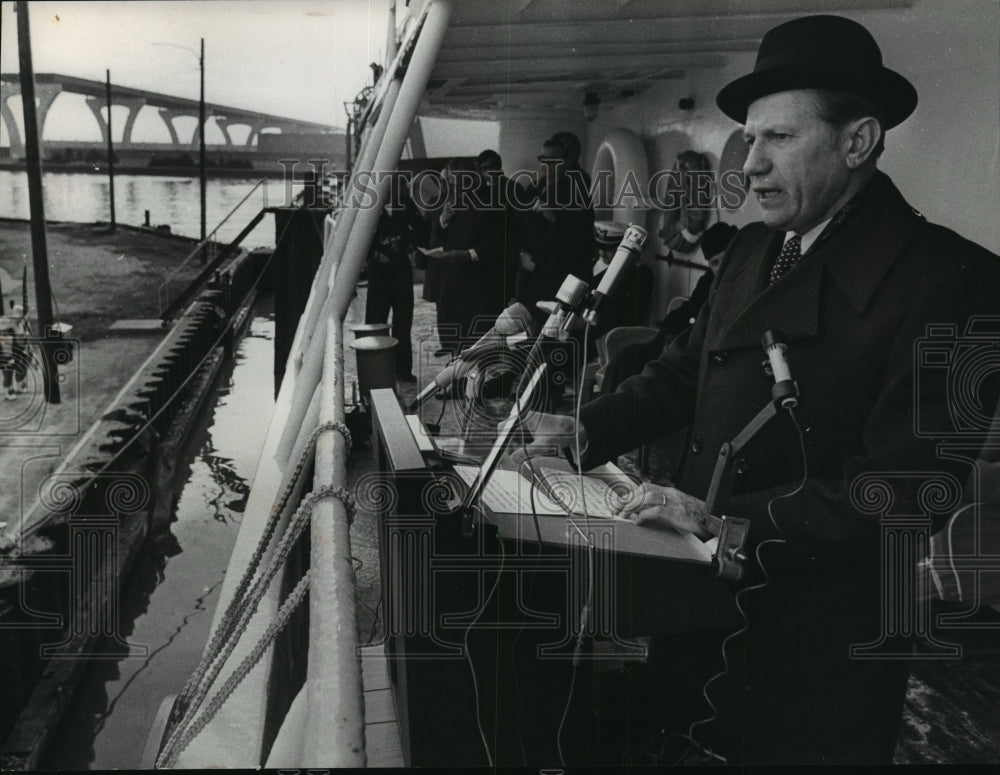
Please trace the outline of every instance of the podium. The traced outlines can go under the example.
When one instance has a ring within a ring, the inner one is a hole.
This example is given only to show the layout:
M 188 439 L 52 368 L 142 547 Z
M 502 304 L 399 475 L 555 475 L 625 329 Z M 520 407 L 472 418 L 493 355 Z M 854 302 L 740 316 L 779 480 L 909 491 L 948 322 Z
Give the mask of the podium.
M 612 653 L 642 655 L 641 635 L 723 627 L 734 624 L 738 617 L 728 584 L 715 576 L 716 564 L 698 555 L 678 534 L 611 520 L 494 512 L 479 505 L 471 536 L 463 528 L 463 515 L 454 509 L 466 490 L 448 461 L 420 431 L 419 419 L 404 415 L 392 390 L 372 390 L 371 399 L 376 473 L 369 483 L 371 507 L 377 511 L 386 653 L 406 766 L 550 766 L 591 764 L 589 677 L 597 653 L 574 654 L 585 602 L 591 601 L 584 628 L 588 640 L 608 644 Z

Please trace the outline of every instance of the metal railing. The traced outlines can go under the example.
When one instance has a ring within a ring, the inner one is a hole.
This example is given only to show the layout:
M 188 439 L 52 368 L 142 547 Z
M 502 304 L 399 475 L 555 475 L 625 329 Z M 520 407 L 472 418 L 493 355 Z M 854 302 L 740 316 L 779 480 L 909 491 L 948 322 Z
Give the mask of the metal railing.
M 284 500 L 310 442 L 315 441 L 311 537 L 308 672 L 305 685 L 288 710 L 265 765 L 269 767 L 362 767 L 367 762 L 364 739 L 364 698 L 355 617 L 355 580 L 351 558 L 349 510 L 343 496 L 347 482 L 347 438 L 344 432 L 344 375 L 342 326 L 372 240 L 383 202 L 388 198 L 389 172 L 396 168 L 449 22 L 452 0 L 434 0 L 425 6 L 420 23 L 411 31 L 386 74 L 381 102 L 365 137 L 345 199 L 348 204 L 328 236 L 323 257 L 296 332 L 245 512 L 245 517 L 220 596 L 219 611 L 240 597 L 240 578 L 249 558 L 266 564 L 276 548 L 264 518 L 277 508 L 274 537 L 283 534 L 289 522 L 284 518 L 302 496 L 301 492 Z M 259 599 L 226 663 L 230 677 L 239 675 L 238 685 L 226 684 L 228 702 L 217 703 L 215 717 L 195 734 L 170 762 L 187 769 L 208 766 L 257 767 L 265 763 L 269 691 L 273 669 L 273 649 L 259 646 L 286 607 L 280 600 L 280 584 L 273 583 Z M 352 207 L 359 178 L 379 180 L 374 207 Z M 214 629 L 224 625 L 217 614 Z
M 233 247 L 232 243 L 224 246 L 220 244 L 216 238 L 222 228 L 259 188 L 262 190 L 262 210 L 268 206 L 266 178 L 260 178 L 247 193 L 212 230 L 202 241 L 198 243 L 179 265 L 172 270 L 158 288 L 158 315 L 162 318 L 168 305 L 167 296 L 170 287 L 195 258 L 201 258 L 201 264 L 211 264 L 218 256 L 221 250 Z

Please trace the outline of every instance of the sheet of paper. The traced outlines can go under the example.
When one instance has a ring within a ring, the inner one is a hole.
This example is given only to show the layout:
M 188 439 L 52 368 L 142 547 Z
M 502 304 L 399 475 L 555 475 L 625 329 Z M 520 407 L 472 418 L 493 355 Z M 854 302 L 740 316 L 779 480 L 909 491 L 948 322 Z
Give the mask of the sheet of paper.
M 589 517 L 610 519 L 615 518 L 621 507 L 621 497 L 630 493 L 636 485 L 618 466 L 610 462 L 587 471 L 582 477 L 582 497 L 581 492 L 581 476 L 560 458 L 539 458 L 535 469 L 536 475 L 542 482 L 542 487 L 555 502 L 563 506 L 566 513 L 581 516 L 585 514 Z
M 493 511 L 501 513 L 532 514 L 531 492 L 532 484 L 514 471 L 496 470 L 490 478 L 483 493 L 483 503 Z M 540 515 L 565 515 L 565 510 L 554 502 L 538 488 L 534 487 L 534 512 Z M 452 467 L 467 485 L 471 485 L 479 471 L 478 467 L 457 464 Z
M 416 249 L 426 256 L 430 256 L 442 254 L 444 252 L 443 247 L 430 248 L 419 247 Z
M 483 501 L 492 510 L 499 513 L 532 514 L 530 497 L 531 483 L 514 471 L 496 470 L 484 490 Z M 615 518 L 616 511 L 614 491 L 608 484 L 608 480 L 624 484 L 629 478 L 617 465 L 609 463 L 591 470 L 584 478 L 585 493 L 588 516 L 594 518 Z M 575 473 L 562 472 L 549 469 L 545 472 L 546 478 L 551 482 L 554 476 L 559 484 L 557 492 L 564 493 L 568 502 L 575 503 L 579 498 L 579 479 Z M 646 528 L 665 530 L 676 533 L 707 561 L 713 556 L 718 540 L 716 536 L 705 543 L 692 534 L 663 526 Z M 539 486 L 534 487 L 534 501 L 535 513 L 539 515 L 566 516 L 568 509 L 551 499 Z M 454 464 L 453 469 L 467 485 L 471 485 L 479 471 L 477 466 Z
M 577 474 L 549 470 L 544 472 L 544 480 L 554 501 L 562 504 L 569 513 L 601 518 L 614 518 L 621 508 L 620 491 L 624 492 L 624 484 L 617 490 L 611 487 L 607 479 L 593 476 L 593 471 L 582 477 Z

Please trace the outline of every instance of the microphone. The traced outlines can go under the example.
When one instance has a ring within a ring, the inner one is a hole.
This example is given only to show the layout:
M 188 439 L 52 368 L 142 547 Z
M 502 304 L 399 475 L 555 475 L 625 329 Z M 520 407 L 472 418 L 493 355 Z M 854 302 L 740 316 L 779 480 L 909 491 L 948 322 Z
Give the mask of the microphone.
M 481 337 L 476 343 L 460 353 L 458 358 L 439 372 L 429 384 L 425 386 L 408 406 L 406 412 L 413 412 L 429 398 L 453 382 L 466 376 L 473 367 L 474 362 L 486 354 L 504 345 L 504 338 L 531 330 L 533 323 L 531 314 L 527 307 L 520 303 L 514 303 L 504 310 L 498 317 L 492 329 Z
M 456 359 L 437 374 L 432 381 L 425 386 L 407 408 L 406 412 L 413 412 L 428 399 L 457 379 L 464 377 L 474 366 L 474 362 Z
M 515 302 L 500 313 L 491 330 L 484 335 L 474 344 L 459 353 L 458 358 L 462 360 L 475 359 L 503 344 L 506 337 L 524 332 L 530 332 L 533 325 L 533 319 L 530 310 L 524 305 L 519 302 Z
M 634 260 L 638 260 L 647 239 L 647 234 L 646 230 L 631 223 L 626 230 L 613 258 L 609 266 L 605 271 L 596 289 L 588 300 L 587 309 L 581 314 L 588 324 L 593 325 L 598 321 L 601 308 L 606 297 L 612 292 L 620 277 Z
M 783 340 L 783 334 L 768 329 L 762 336 L 762 346 L 768 358 L 770 369 L 776 381 L 771 390 L 774 403 L 784 408 L 792 408 L 796 406 L 798 401 L 798 389 L 792 377 L 785 355 L 787 347 Z
M 550 313 L 542 329 L 541 335 L 546 338 L 566 340 L 570 330 L 578 321 L 577 313 L 587 296 L 588 288 L 586 283 L 573 275 L 567 275 L 556 294 L 556 306 Z

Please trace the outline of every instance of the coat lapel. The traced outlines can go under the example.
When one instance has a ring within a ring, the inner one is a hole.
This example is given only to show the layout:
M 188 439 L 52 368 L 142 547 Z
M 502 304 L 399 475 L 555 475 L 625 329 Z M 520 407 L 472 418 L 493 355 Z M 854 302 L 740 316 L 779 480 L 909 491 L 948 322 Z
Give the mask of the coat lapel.
M 718 336 L 709 335 L 709 349 L 718 350 L 759 346 L 761 334 L 766 330 L 780 331 L 789 342 L 816 336 L 819 331 L 820 294 L 827 274 L 836 282 L 859 314 L 864 311 L 885 274 L 914 236 L 922 220 L 905 201 L 887 176 L 878 172 L 867 201 L 836 233 L 820 245 L 779 282 L 768 287 L 767 278 L 772 260 L 783 241 L 783 233 L 771 230 L 750 253 L 747 261 L 720 286 L 713 304 L 713 316 L 719 320 L 711 329 Z
M 783 244 L 783 233 L 765 228 L 760 224 L 761 237 L 741 256 L 731 255 L 722 269 L 712 303 L 712 315 L 707 338 L 711 349 L 719 349 L 727 334 L 739 321 L 765 286 L 768 269 Z
M 889 178 L 884 173 L 877 173 L 869 203 L 842 227 L 843 240 L 832 238 L 823 248 L 829 273 L 848 298 L 856 311 L 861 314 L 867 308 L 885 275 L 916 236 L 925 219 L 909 205 Z
M 816 335 L 818 328 L 819 295 L 822 276 L 822 262 L 817 260 L 817 255 L 809 255 L 779 283 L 767 286 L 771 263 L 783 243 L 784 233 L 773 230 L 769 237 L 751 259 L 755 265 L 746 271 L 753 272 L 742 279 L 743 293 L 722 294 L 721 289 L 712 313 L 721 315 L 720 337 L 711 345 L 712 349 L 726 350 L 743 347 L 759 347 L 762 333 L 768 330 L 781 332 L 788 342 Z

